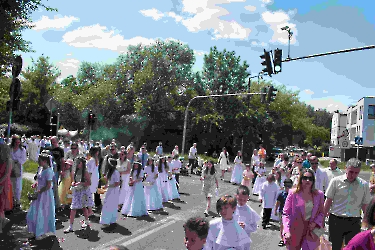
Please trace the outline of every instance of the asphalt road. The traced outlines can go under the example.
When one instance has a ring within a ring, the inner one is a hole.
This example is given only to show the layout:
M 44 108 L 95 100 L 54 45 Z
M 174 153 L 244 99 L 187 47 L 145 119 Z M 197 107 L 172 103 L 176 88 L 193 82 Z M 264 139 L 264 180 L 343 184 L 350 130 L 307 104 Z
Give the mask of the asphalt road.
M 189 177 L 185 176 L 180 176 L 180 189 L 182 202 L 175 202 L 172 204 L 165 204 L 165 209 L 166 213 L 160 214 L 150 214 L 150 218 L 128 218 L 125 220 L 121 219 L 120 212 L 116 228 L 111 231 L 105 231 L 101 229 L 101 225 L 98 223 L 100 214 L 96 214 L 97 217 L 91 221 L 91 231 L 80 230 L 80 221 L 84 217 L 76 218 L 74 226 L 75 232 L 68 234 L 64 234 L 63 231 L 68 225 L 68 217 L 59 217 L 64 223 L 56 225 L 56 236 L 51 236 L 40 242 L 32 242 L 22 249 L 65 249 L 107 249 L 111 245 L 122 245 L 131 250 L 142 249 L 143 250 L 169 249 L 174 250 L 185 249 L 184 242 L 184 231 L 182 225 L 187 218 L 194 216 L 202 216 L 205 208 L 205 199 L 201 192 L 202 184 L 198 176 L 194 175 Z M 259 222 L 258 230 L 251 235 L 252 242 L 251 249 L 280 249 L 277 245 L 279 241 L 279 223 L 273 222 L 270 228 L 262 229 Z M 220 195 L 229 194 L 234 194 L 237 187 L 231 184 L 227 181 L 219 181 L 219 191 Z M 257 196 L 251 196 L 251 200 L 248 203 L 256 212 L 261 213 L 261 208 L 259 204 Z M 367 181 L 370 176 L 370 172 L 361 172 L 359 176 Z M 230 173 L 225 173 L 225 180 L 230 180 Z M 209 218 L 210 220 L 218 214 L 212 212 Z M 215 202 L 211 206 L 211 211 L 215 210 Z M 270 169 L 270 165 L 266 167 Z

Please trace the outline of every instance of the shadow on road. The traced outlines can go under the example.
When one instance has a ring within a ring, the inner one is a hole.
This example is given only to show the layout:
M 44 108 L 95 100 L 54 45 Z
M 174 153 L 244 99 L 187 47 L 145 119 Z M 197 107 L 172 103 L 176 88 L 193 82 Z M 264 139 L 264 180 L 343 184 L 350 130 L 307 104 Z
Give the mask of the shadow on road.
M 189 193 L 179 192 L 180 195 L 186 196 L 190 196 L 190 194 Z
M 131 235 L 132 233 L 126 228 L 116 223 L 113 224 L 106 228 L 103 228 L 102 231 L 106 233 L 118 233 L 122 235 Z
M 176 206 L 174 203 L 170 202 L 163 202 L 163 206 L 169 208 L 177 210 L 180 210 L 181 208 L 180 206 Z
M 78 230 L 74 232 L 77 236 L 79 238 L 86 239 L 91 242 L 96 242 L 100 240 L 99 233 L 97 230 L 94 230 L 88 227 L 86 229 Z
M 154 222 L 155 220 L 156 219 L 152 217 L 148 215 L 149 216 L 144 216 L 136 217 L 136 220 L 141 220 L 149 222 Z

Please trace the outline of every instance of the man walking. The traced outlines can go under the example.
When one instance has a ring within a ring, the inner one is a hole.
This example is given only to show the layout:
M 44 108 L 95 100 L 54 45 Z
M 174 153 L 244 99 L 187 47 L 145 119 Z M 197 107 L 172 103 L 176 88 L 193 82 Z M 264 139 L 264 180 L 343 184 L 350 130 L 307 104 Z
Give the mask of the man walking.
M 333 178 L 330 183 L 326 192 L 326 196 L 327 198 L 324 205 L 324 210 L 325 216 L 329 216 L 329 230 L 330 240 L 332 243 L 332 250 L 340 250 L 344 239 L 346 244 L 357 234 L 361 231 L 361 215 L 360 210 L 362 210 L 365 214 L 367 206 L 370 202 L 371 198 L 369 188 L 369 184 L 358 176 L 361 170 L 361 161 L 354 158 L 352 158 L 347 161 L 346 168 L 346 174 L 339 176 Z
M 197 143 L 194 143 L 192 147 L 190 148 L 188 157 L 189 159 L 189 167 L 191 170 L 191 174 L 193 174 L 193 171 L 196 166 L 195 162 L 197 157 L 197 147 L 196 149 Z

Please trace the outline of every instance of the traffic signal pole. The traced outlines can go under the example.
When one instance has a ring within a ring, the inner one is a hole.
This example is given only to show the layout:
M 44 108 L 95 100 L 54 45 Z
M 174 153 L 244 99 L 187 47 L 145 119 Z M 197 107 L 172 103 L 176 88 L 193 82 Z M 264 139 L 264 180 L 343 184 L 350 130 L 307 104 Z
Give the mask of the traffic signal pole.
M 181 154 L 183 155 L 185 151 L 186 133 L 187 126 L 188 110 L 193 100 L 197 99 L 206 98 L 216 97 L 235 96 L 240 96 L 263 95 L 267 95 L 267 93 L 259 92 L 261 93 L 240 93 L 230 94 L 216 95 L 198 96 L 193 97 L 188 103 L 186 107 L 184 121 L 183 134 L 182 149 Z
M 287 62 L 292 61 L 305 59 L 318 57 L 330 55 L 344 53 L 350 52 L 363 50 L 374 49 L 375 47 L 375 45 L 369 45 L 371 46 L 367 46 L 356 48 L 354 48 L 342 50 L 330 52 L 323 53 L 310 55 L 301 57 L 293 58 L 287 58 L 281 62 Z

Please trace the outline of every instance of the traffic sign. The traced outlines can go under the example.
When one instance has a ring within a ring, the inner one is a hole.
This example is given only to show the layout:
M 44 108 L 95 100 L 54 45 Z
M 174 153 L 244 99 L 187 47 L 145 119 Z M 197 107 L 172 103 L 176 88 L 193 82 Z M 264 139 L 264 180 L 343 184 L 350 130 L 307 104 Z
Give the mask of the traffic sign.
M 359 145 L 363 145 L 363 138 L 358 136 L 356 136 L 355 139 L 355 144 Z
M 341 140 L 341 144 L 340 142 L 341 148 L 347 149 L 350 148 L 350 144 L 349 141 L 347 137 L 343 137 Z

